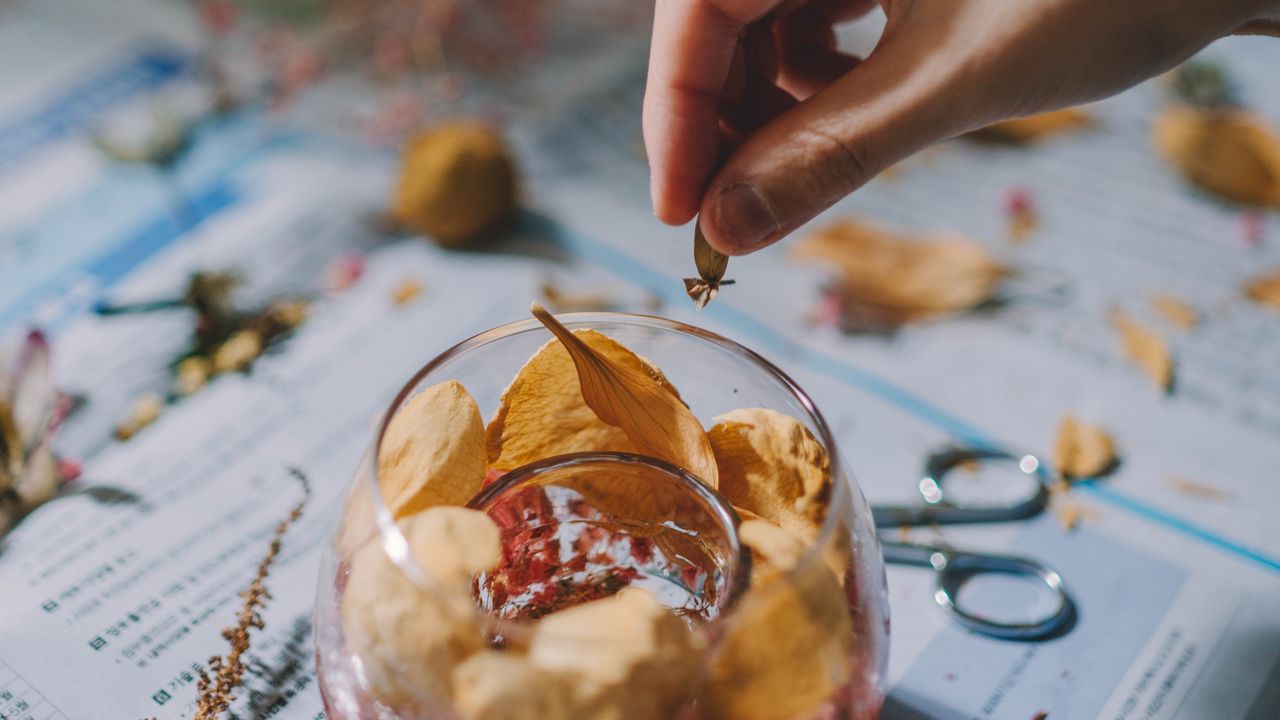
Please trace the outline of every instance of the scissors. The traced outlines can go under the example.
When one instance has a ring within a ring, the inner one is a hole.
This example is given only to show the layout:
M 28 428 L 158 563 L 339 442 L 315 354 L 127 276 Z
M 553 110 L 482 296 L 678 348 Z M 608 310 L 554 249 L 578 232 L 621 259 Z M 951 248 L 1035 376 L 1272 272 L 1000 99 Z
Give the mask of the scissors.
M 994 638 L 1029 641 L 1050 637 L 1068 628 L 1075 618 L 1075 606 L 1059 574 L 1048 566 L 1036 560 L 1020 556 L 960 550 L 941 544 L 920 544 L 888 540 L 882 530 L 880 537 L 886 562 L 933 568 L 937 577 L 936 602 L 950 612 L 961 625 L 974 632 Z M 908 506 L 881 506 L 871 508 L 875 524 L 880 529 L 907 526 L 1008 522 L 1032 517 L 1042 512 L 1048 505 L 1050 476 L 1036 456 L 1030 454 L 1018 455 L 996 449 L 980 448 L 949 448 L 930 455 L 918 486 L 924 504 Z M 999 621 L 965 609 L 956 601 L 962 587 L 975 578 L 991 574 L 1014 576 L 1040 583 L 1053 599 L 1052 606 L 1042 616 L 1019 622 Z M 946 497 L 943 481 L 949 471 L 975 463 L 1013 463 L 1018 471 L 1034 480 L 1029 494 L 1010 502 L 980 505 L 952 502 Z

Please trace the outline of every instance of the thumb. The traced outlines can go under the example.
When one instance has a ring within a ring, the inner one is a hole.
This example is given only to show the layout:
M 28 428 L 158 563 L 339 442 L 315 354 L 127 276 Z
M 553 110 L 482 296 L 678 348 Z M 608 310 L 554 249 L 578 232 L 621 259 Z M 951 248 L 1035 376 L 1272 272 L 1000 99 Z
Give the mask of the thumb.
M 729 255 L 750 253 L 779 240 L 895 162 L 923 148 L 982 124 L 968 121 L 989 115 L 976 106 L 973 90 L 943 63 L 941 54 L 915 44 L 895 44 L 887 39 L 865 61 L 824 89 L 751 135 L 732 155 L 712 180 L 701 206 L 701 225 L 711 245 Z

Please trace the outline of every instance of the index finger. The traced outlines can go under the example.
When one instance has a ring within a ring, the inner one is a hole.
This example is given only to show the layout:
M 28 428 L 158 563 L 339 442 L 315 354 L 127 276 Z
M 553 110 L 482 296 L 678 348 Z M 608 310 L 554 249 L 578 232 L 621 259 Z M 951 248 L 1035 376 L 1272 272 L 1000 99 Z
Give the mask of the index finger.
M 717 163 L 719 126 L 718 100 L 727 78 L 742 28 L 779 4 L 782 0 L 657 0 L 643 110 L 643 134 L 651 171 L 651 191 L 655 213 L 662 221 L 678 225 L 689 221 L 699 209 L 702 193 Z

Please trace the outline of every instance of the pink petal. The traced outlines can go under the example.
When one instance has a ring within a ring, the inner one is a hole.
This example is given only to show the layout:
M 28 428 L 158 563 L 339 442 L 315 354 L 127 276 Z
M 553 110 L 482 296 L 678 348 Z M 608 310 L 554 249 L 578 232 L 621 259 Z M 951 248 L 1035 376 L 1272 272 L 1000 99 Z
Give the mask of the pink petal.
M 42 442 L 50 433 L 58 394 L 53 381 L 50 348 L 45 336 L 37 329 L 29 333 L 12 372 L 13 412 L 24 449 L 29 450 Z

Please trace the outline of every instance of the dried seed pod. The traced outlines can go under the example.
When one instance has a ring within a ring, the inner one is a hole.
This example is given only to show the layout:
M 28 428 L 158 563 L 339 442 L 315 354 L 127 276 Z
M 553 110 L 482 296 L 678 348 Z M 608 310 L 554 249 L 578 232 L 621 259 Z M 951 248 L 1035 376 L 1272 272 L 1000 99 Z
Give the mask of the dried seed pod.
M 1171 352 L 1166 342 L 1159 335 L 1135 322 L 1119 309 L 1113 309 L 1111 313 L 1111 321 L 1121 341 L 1126 357 L 1140 368 L 1162 389 L 1168 391 L 1172 385 L 1174 374 L 1174 364 Z
M 1081 108 L 1073 107 L 998 122 L 969 134 L 974 139 L 1018 145 L 1027 145 L 1055 136 L 1088 128 L 1093 124 L 1092 117 Z
M 699 697 L 699 707 L 707 720 L 791 720 L 812 715 L 838 689 L 850 679 L 853 669 L 850 659 L 853 629 L 843 589 L 828 565 L 819 561 L 796 565 L 805 552 L 804 544 L 783 531 L 750 521 L 742 524 L 747 533 L 742 536 L 757 556 L 764 557 L 773 579 L 754 586 L 743 596 L 710 663 L 710 674 Z
M 469 247 L 487 233 L 498 228 L 510 219 L 516 207 L 516 178 L 514 162 L 501 136 L 481 123 L 470 121 L 454 121 L 428 129 L 417 136 L 406 149 L 398 184 L 390 211 L 393 219 L 430 236 L 442 246 L 453 248 Z
M 1261 118 L 1252 113 L 1234 108 L 1201 108 L 1175 105 L 1163 111 L 1153 124 L 1152 135 L 1156 149 L 1190 182 L 1221 199 L 1253 206 L 1280 208 L 1280 140 Z
M 482 487 L 487 470 L 484 440 L 484 425 L 477 404 L 464 387 L 456 381 L 449 380 L 423 390 L 398 409 L 389 422 L 379 448 L 378 474 L 384 497 L 394 516 L 401 517 L 435 505 L 465 505 Z
M 1062 420 L 1059 427 L 1054 449 L 1054 460 L 1059 473 L 1065 478 L 1069 479 L 1099 477 L 1111 471 L 1118 462 L 1114 442 L 1110 435 L 1102 428 L 1078 422 L 1072 415 L 1068 414 Z
M 843 220 L 816 231 L 795 244 L 793 251 L 798 258 L 825 261 L 838 271 L 838 288 L 845 328 L 853 330 L 888 329 L 941 314 L 971 309 L 992 299 L 1010 270 L 995 260 L 981 245 L 961 236 L 949 234 L 924 235 L 917 239 L 856 220 Z
M 763 408 L 748 408 L 733 411 L 715 418 L 715 423 L 707 432 L 719 470 L 721 493 L 734 504 L 783 527 L 800 537 L 812 542 L 821 526 L 831 491 L 830 460 L 824 448 L 802 423 L 780 412 Z
M 453 690 L 455 707 L 465 720 L 581 720 L 585 715 L 574 699 L 572 679 L 562 674 L 543 671 L 517 652 L 486 650 L 473 655 L 453 671 Z
M 694 239 L 694 259 L 699 278 L 684 278 L 686 292 L 694 301 L 696 309 L 701 310 L 717 295 L 720 287 L 735 282 L 723 279 L 728 266 L 729 258 L 715 249 L 709 244 L 701 230 L 700 221 L 695 224 Z
M 432 588 L 428 591 L 414 584 L 377 543 L 366 544 L 352 557 L 350 574 L 341 608 L 344 634 L 348 644 L 360 659 L 372 690 L 380 699 L 396 708 L 410 708 L 421 703 L 451 698 L 453 668 L 485 646 L 480 619 L 469 594 L 472 575 L 495 567 L 501 560 L 499 529 L 485 513 L 457 507 L 434 507 L 402 519 L 397 523 L 408 541 L 410 559 L 420 567 Z
M 1253 279 L 1246 284 L 1244 290 L 1245 296 L 1250 300 L 1258 304 L 1280 310 L 1280 268 Z
M 644 589 L 629 586 L 611 597 L 586 603 L 553 614 L 538 622 L 529 646 L 529 662 L 544 671 L 572 677 L 574 703 L 588 710 L 581 717 L 639 720 L 666 720 L 676 716 L 692 696 L 702 662 L 703 639 L 682 620 L 660 604 Z

